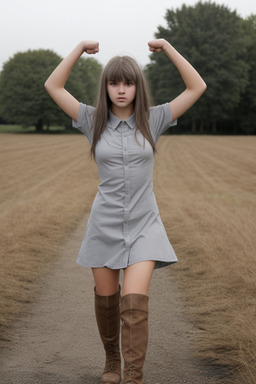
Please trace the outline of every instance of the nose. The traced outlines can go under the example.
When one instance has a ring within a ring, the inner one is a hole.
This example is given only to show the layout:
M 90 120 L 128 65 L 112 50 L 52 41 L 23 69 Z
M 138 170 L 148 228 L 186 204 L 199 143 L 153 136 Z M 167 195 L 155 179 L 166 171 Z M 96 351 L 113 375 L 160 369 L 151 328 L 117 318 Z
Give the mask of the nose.
M 124 85 L 123 83 L 119 83 L 119 85 L 118 90 L 119 94 L 123 94 L 125 92 Z

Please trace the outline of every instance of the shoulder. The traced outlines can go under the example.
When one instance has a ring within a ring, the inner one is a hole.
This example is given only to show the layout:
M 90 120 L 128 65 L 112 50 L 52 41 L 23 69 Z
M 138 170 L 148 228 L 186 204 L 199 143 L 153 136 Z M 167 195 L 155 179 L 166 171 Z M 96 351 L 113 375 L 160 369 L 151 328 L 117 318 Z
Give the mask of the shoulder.
M 83 125 L 93 119 L 95 110 L 95 108 L 91 106 L 81 103 L 80 104 L 79 111 L 77 121 L 73 120 L 72 123 L 74 128 L 78 128 L 79 126 Z
M 91 129 L 94 116 L 95 108 L 91 106 L 81 103 L 80 104 L 79 111 L 77 121 L 73 120 L 72 119 L 72 124 L 73 128 L 79 129 L 80 131 L 88 137 L 91 135 Z
M 82 103 L 80 103 L 80 105 L 78 119 L 78 121 L 80 117 L 80 119 L 84 119 L 86 117 L 92 117 L 94 116 L 95 108 L 89 105 Z
M 152 107 L 149 108 L 149 122 L 150 126 L 151 124 L 159 126 L 169 126 L 176 125 L 177 121 L 173 121 L 169 103 L 164 103 L 166 104 L 163 104 Z
M 177 122 L 173 121 L 170 108 L 169 103 L 165 103 L 165 104 L 158 105 L 153 107 L 150 107 L 149 112 L 149 124 L 152 136 L 156 143 L 158 140 L 159 136 L 163 133 L 170 127 L 177 124 Z
M 166 117 L 170 119 L 171 117 L 171 113 L 169 105 L 169 103 L 164 103 L 166 104 L 156 105 L 158 106 L 153 106 L 149 108 L 149 116 L 152 117 L 160 117 L 165 115 Z

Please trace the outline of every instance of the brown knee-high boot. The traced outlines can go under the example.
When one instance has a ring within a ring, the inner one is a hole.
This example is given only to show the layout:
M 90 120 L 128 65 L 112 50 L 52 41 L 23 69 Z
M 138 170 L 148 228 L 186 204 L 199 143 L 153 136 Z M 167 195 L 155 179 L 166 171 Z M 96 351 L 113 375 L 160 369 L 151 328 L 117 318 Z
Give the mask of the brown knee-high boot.
M 101 383 L 108 384 L 119 384 L 121 379 L 121 363 L 119 343 L 120 325 L 120 309 L 119 305 L 120 297 L 120 291 L 114 295 L 108 296 L 104 296 L 98 295 L 95 288 L 95 311 L 97 323 L 99 331 L 104 347 L 106 354 L 106 360 L 105 367 L 103 373 L 101 377 Z
M 122 352 L 125 364 L 124 369 L 124 384 L 143 384 L 143 364 L 144 364 L 148 340 L 148 296 L 139 294 L 129 294 L 122 297 L 121 300 L 120 316 L 122 321 L 121 341 L 122 347 Z

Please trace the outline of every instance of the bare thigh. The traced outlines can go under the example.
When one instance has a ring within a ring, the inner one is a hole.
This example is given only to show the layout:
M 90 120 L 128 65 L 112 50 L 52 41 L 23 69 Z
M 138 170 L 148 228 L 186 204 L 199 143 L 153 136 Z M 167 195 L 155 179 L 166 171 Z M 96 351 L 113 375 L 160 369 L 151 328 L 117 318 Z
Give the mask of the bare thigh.
M 118 292 L 119 288 L 119 277 L 120 271 L 118 270 L 114 270 L 107 268 L 92 268 L 92 270 L 94 278 L 95 283 L 96 291 L 99 295 L 107 296 L 112 295 Z
M 137 293 L 147 295 L 151 279 L 154 269 L 155 265 L 155 261 L 143 261 L 134 264 L 128 267 L 124 270 L 123 285 L 122 292 L 122 296 L 132 293 Z

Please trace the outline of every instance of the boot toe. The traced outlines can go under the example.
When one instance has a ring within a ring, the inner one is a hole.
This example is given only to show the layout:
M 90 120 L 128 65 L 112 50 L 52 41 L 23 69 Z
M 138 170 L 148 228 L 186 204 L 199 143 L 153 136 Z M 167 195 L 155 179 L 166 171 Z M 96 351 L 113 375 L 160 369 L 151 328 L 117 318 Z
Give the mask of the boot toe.
M 121 378 L 119 374 L 114 372 L 107 372 L 103 374 L 101 378 L 101 384 L 120 384 Z

